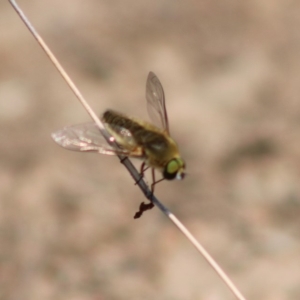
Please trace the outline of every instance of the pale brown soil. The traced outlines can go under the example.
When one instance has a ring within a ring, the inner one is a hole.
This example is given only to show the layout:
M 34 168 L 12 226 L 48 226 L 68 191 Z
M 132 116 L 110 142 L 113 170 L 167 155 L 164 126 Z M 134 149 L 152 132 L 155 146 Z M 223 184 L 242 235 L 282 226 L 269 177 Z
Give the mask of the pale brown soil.
M 188 175 L 183 182 L 164 182 L 157 187 L 157 195 L 187 226 L 206 247 L 237 284 L 248 299 L 263 300 L 300 300 L 300 1 L 254 0 L 250 1 L 226 0 L 182 1 L 156 0 L 40 1 L 28 0 L 21 3 L 24 10 L 61 61 L 92 106 L 99 113 L 109 108 L 146 119 L 145 84 L 149 70 L 156 72 L 164 86 L 172 134 L 177 141 L 187 164 Z M 198 299 L 217 300 L 235 299 L 217 276 L 192 247 L 158 209 L 154 209 L 139 220 L 132 220 L 143 196 L 116 158 L 65 151 L 52 141 L 50 133 L 66 125 L 90 121 L 90 119 L 7 2 L 2 0 L 0 7 L 0 299 L 27 300 L 120 300 L 190 300 Z

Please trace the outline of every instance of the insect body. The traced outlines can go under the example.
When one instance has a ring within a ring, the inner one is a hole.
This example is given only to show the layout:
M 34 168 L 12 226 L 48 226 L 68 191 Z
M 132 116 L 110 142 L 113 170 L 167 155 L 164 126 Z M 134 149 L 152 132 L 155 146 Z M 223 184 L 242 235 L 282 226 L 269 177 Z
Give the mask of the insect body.
M 159 170 L 162 172 L 164 179 L 182 179 L 184 175 L 184 163 L 179 154 L 177 146 L 173 139 L 164 131 L 152 125 L 152 124 L 131 118 L 125 116 L 110 110 L 108 110 L 103 115 L 102 120 L 110 134 L 114 137 L 116 141 L 123 149 L 128 151 L 128 156 L 142 158 L 148 166 Z
M 185 164 L 179 153 L 177 145 L 170 135 L 163 88 L 159 80 L 154 73 L 150 72 L 147 79 L 146 88 L 146 94 L 148 113 L 157 126 L 144 121 L 129 117 L 111 110 L 105 111 L 101 118 L 107 130 L 116 142 L 119 147 L 113 147 L 108 145 L 95 123 L 88 123 L 67 127 L 52 134 L 53 139 L 60 145 L 68 150 L 96 152 L 108 155 L 119 155 L 143 159 L 141 171 L 142 175 L 145 169 L 145 165 L 152 168 L 153 181 L 152 186 L 152 192 L 155 182 L 154 169 L 158 170 L 162 173 L 163 179 L 171 180 L 184 178 Z

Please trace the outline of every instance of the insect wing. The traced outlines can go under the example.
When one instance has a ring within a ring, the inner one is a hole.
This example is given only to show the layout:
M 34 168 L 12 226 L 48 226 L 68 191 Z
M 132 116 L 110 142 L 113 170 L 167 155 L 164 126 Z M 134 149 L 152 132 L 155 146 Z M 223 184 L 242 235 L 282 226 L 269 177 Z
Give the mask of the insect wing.
M 136 141 L 134 137 L 134 136 L 130 130 L 124 127 L 114 124 L 105 123 L 105 126 L 108 131 L 115 139 L 118 144 L 122 147 L 126 149 L 132 149 L 136 147 L 137 145 Z
M 148 114 L 149 114 L 154 123 L 158 125 L 169 134 L 169 129 L 167 113 L 165 104 L 165 100 L 164 91 L 162 86 L 159 80 L 156 75 L 152 72 L 150 72 L 147 79 L 146 88 L 146 94 Z
M 64 148 L 74 151 L 89 152 L 97 152 L 102 154 L 111 155 L 129 155 L 128 151 L 121 149 L 114 148 L 108 145 L 105 139 L 101 134 L 99 129 L 95 123 L 85 123 L 66 127 L 53 133 L 51 135 L 55 142 Z

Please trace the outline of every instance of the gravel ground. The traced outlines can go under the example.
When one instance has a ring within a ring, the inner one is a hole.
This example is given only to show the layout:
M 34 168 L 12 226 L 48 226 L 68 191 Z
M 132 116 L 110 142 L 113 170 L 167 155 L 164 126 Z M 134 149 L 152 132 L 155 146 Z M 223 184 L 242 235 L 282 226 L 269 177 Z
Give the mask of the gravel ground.
M 149 71 L 155 72 L 164 86 L 172 135 L 177 141 L 187 164 L 188 177 L 182 182 L 164 182 L 157 186 L 157 195 L 190 229 L 237 284 L 248 299 L 263 300 L 300 299 L 300 100 L 300 1 L 242 0 L 185 1 L 155 0 L 136 1 L 132 0 L 48 1 L 26 0 L 20 5 L 58 57 L 94 109 L 100 113 L 109 108 L 146 119 L 145 82 Z M 0 269 L 0 300 L 104 300 L 108 299 L 179 300 L 199 299 L 212 300 L 235 299 L 203 259 L 157 208 L 148 213 L 138 220 L 132 220 L 143 196 L 116 158 L 65 151 L 52 141 L 50 134 L 62 126 L 90 121 L 89 117 L 33 39 L 7 1 L 0 3 Z

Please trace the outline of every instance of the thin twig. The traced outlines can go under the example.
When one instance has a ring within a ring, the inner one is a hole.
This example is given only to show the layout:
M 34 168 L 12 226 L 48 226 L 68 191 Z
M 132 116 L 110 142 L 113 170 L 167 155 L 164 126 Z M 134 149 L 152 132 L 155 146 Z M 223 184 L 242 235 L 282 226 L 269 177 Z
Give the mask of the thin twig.
M 147 199 L 154 203 L 175 225 L 197 249 L 221 278 L 236 297 L 238 300 L 246 300 L 246 299 L 220 267 L 202 246 L 180 221 L 154 196 L 144 180 L 140 178 L 140 174 L 128 158 L 119 156 L 121 163 L 126 167 L 128 171 L 142 191 Z M 110 145 L 115 145 L 115 142 L 106 130 L 103 124 L 91 108 L 69 76 L 58 61 L 49 48 L 37 32 L 14 0 L 9 0 L 9 1 L 27 27 L 59 72 L 93 120 L 98 126 L 100 131 Z

